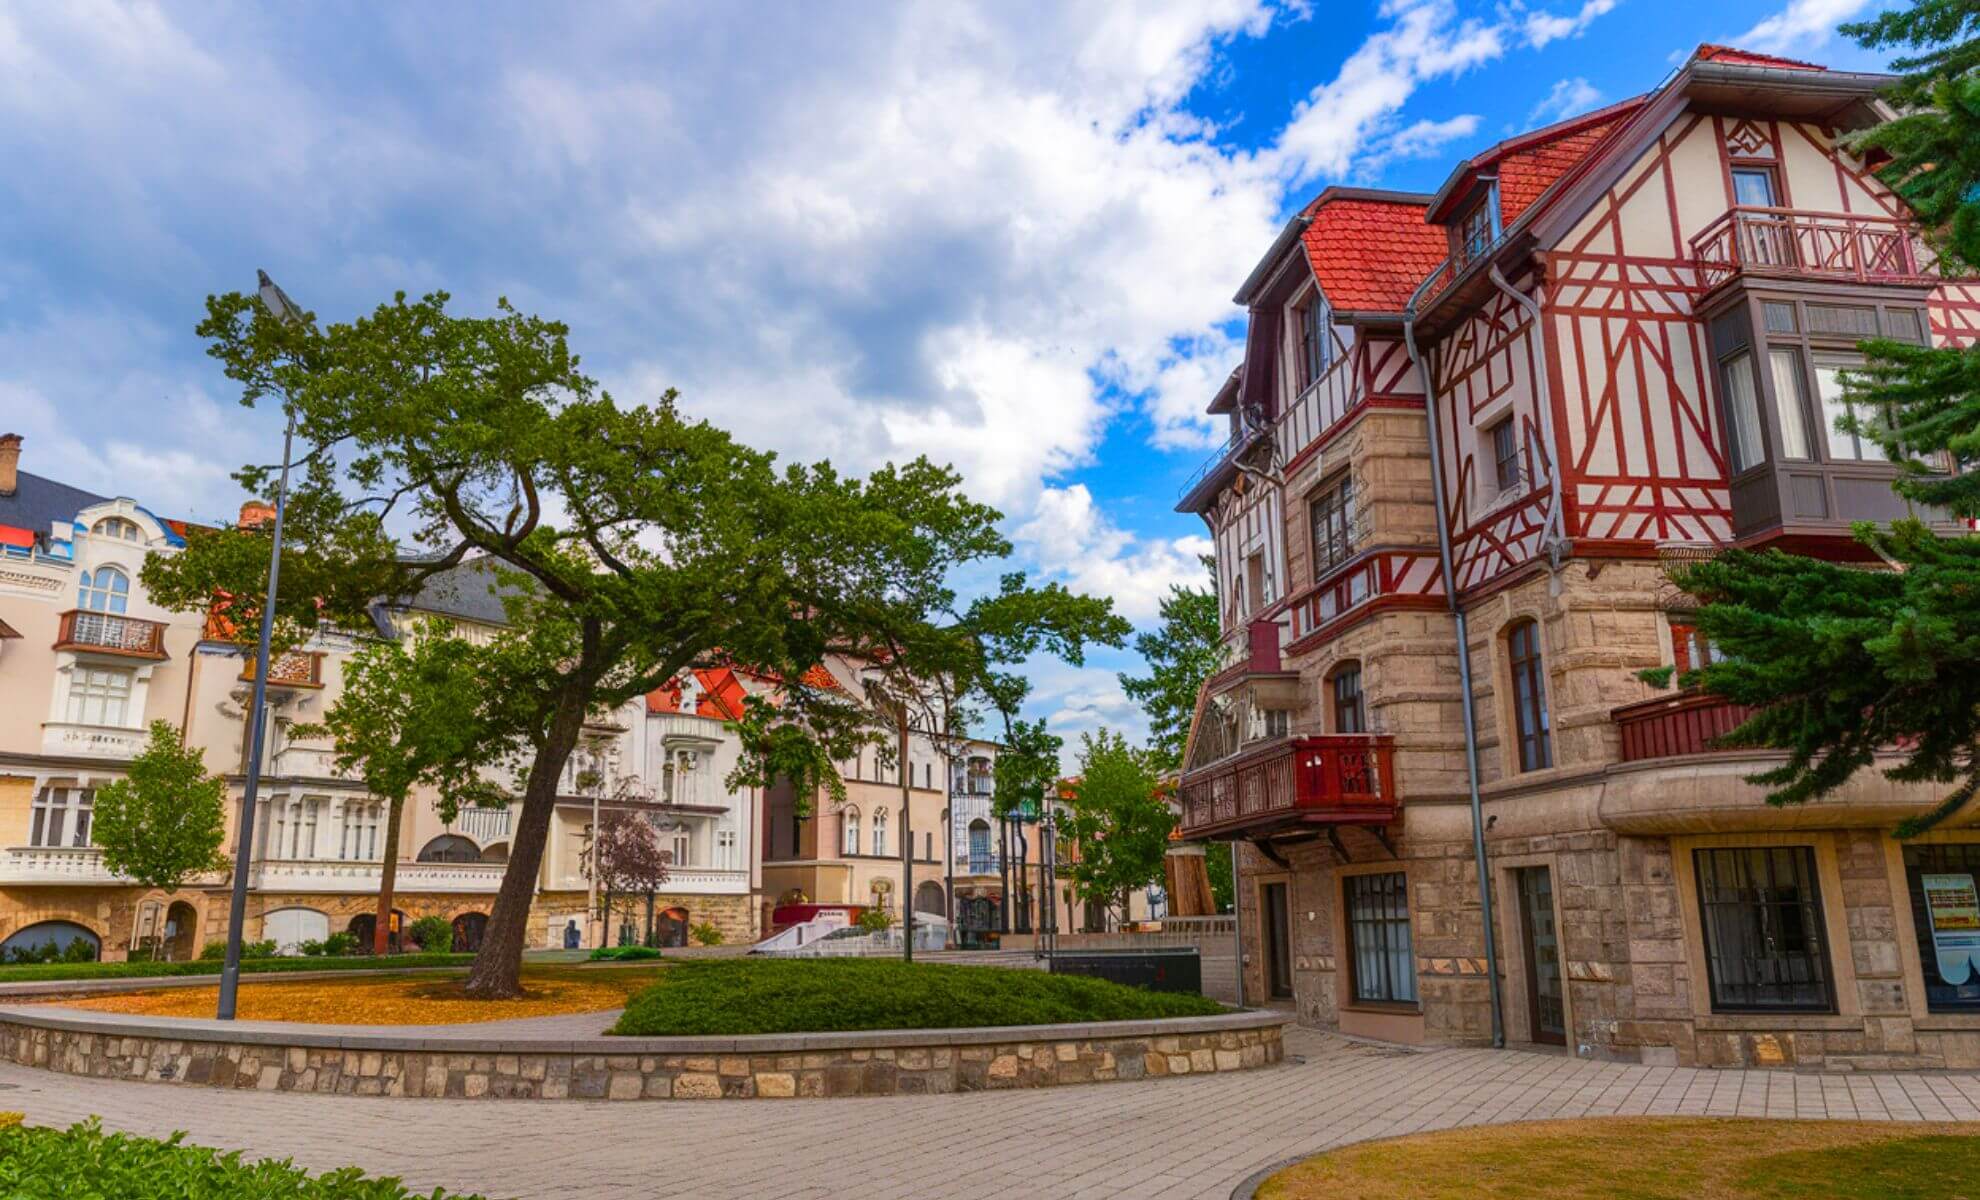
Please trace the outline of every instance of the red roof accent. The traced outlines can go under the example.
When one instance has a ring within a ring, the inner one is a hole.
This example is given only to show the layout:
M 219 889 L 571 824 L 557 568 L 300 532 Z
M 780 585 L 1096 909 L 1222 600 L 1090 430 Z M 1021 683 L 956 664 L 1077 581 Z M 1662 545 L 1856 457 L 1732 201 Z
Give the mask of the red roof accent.
M 1444 231 L 1425 225 L 1425 204 L 1419 199 L 1377 199 L 1329 188 L 1309 205 L 1305 214 L 1312 219 L 1302 236 L 1313 271 L 1329 304 L 1339 311 L 1402 312 L 1417 284 L 1447 256 Z
M 22 547 L 31 547 L 34 542 L 34 535 L 31 531 L 10 526 L 0 525 L 0 544 L 12 545 Z
M 1502 141 L 1465 160 L 1440 189 L 1441 204 L 1427 214 L 1430 221 L 1450 223 L 1460 202 L 1472 194 L 1478 178 L 1497 168 L 1500 183 L 1501 223 L 1507 227 L 1559 178 L 1580 163 L 1610 134 L 1648 101 L 1647 95 L 1619 102 Z
M 695 669 L 694 674 L 700 690 L 694 715 L 727 720 L 740 720 L 743 714 L 744 689 L 735 672 L 727 668 Z M 676 681 L 656 689 L 646 696 L 647 710 L 652 713 L 675 713 L 680 711 L 682 689 Z
M 1693 56 L 1700 61 L 1713 61 L 1737 65 L 1746 65 L 1795 70 L 1824 71 L 1828 69 L 1823 65 L 1741 50 L 1735 47 L 1712 44 L 1700 44 Z
M 841 690 L 836 679 L 821 663 L 808 668 L 800 678 L 800 683 L 808 687 L 821 690 Z

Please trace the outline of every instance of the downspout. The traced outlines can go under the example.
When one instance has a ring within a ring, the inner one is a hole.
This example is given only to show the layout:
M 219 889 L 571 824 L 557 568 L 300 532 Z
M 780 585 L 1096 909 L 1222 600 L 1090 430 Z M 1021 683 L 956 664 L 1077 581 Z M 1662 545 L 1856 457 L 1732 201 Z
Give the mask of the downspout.
M 1489 268 L 1489 278 L 1494 285 L 1528 313 L 1533 325 L 1537 367 L 1535 385 L 1542 436 L 1552 495 L 1542 533 L 1542 547 L 1547 555 L 1554 588 L 1558 591 L 1558 574 L 1565 540 L 1562 531 L 1563 494 L 1552 417 L 1552 398 L 1542 309 L 1537 301 L 1512 286 L 1495 261 Z
M 1475 704 L 1469 654 L 1468 623 L 1459 599 L 1452 559 L 1449 525 L 1441 467 L 1441 439 L 1433 378 L 1419 352 L 1414 335 L 1417 306 L 1426 287 L 1443 272 L 1443 263 L 1421 281 L 1408 301 L 1403 328 L 1406 351 L 1424 386 L 1430 446 L 1430 465 L 1440 570 L 1455 625 L 1474 857 L 1479 886 L 1490 1004 L 1493 1047 L 1504 1048 L 1505 1032 L 1499 976 L 1494 911 L 1485 844 L 1479 777 Z

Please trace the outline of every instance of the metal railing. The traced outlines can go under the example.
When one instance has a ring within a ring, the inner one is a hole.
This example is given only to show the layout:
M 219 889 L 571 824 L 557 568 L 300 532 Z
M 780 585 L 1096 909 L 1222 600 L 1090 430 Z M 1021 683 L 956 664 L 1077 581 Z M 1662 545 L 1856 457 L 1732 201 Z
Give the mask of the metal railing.
M 55 649 L 93 649 L 137 657 L 166 658 L 163 642 L 163 623 L 116 614 L 85 610 L 71 610 L 62 614 Z

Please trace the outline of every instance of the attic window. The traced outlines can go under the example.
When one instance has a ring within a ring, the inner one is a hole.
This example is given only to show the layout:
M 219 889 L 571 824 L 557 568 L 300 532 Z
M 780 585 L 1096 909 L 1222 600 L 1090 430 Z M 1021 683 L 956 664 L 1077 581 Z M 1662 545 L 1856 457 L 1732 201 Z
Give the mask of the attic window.
M 1300 387 L 1302 391 L 1324 375 L 1329 364 L 1331 347 L 1329 343 L 1325 305 L 1316 292 L 1297 307 L 1296 312 L 1299 341 Z
M 1486 253 L 1494 241 L 1493 232 L 1492 193 L 1487 190 L 1458 220 L 1459 260 L 1468 262 Z

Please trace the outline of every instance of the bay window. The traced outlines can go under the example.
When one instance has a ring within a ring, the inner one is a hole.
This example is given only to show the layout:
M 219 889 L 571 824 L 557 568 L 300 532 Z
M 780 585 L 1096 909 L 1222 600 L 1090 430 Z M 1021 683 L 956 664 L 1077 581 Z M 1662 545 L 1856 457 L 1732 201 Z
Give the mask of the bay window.
M 36 847 L 85 847 L 89 845 L 93 804 L 93 790 L 88 788 L 50 787 L 42 790 L 33 800 L 29 844 Z
M 129 710 L 133 679 L 132 671 L 122 668 L 79 664 L 72 669 L 67 707 L 67 719 L 70 723 L 99 726 L 126 727 L 130 725 Z

